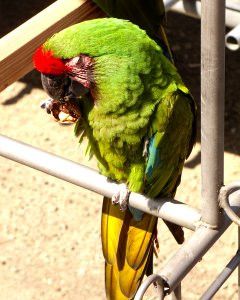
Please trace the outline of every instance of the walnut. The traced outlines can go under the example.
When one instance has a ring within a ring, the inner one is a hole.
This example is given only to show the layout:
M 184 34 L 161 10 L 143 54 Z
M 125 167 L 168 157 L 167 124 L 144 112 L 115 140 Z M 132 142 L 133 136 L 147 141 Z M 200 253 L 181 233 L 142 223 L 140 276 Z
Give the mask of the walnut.
M 56 121 L 62 123 L 73 123 L 77 122 L 81 115 L 79 108 L 75 100 L 70 100 L 63 103 L 59 102 L 53 102 L 51 110 L 51 112 Z

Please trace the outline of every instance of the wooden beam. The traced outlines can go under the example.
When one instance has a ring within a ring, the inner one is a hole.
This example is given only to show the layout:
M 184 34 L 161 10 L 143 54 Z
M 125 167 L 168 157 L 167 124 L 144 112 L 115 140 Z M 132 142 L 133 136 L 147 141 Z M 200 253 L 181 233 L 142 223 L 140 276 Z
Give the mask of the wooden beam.
M 33 69 L 33 63 L 32 61 L 33 55 L 36 49 L 51 36 L 55 33 L 66 27 L 84 20 L 96 18 L 105 16 L 104 14 L 91 0 L 58 0 L 35 16 L 5 36 L 0 41 L 0 91 L 1 91 Z

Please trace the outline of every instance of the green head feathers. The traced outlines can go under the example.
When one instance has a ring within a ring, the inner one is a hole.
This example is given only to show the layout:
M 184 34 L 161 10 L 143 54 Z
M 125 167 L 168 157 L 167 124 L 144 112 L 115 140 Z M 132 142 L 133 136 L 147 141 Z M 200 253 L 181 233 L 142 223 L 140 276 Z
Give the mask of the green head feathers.
M 161 49 L 153 40 L 148 37 L 146 33 L 137 26 L 128 21 L 114 18 L 103 18 L 90 20 L 71 26 L 57 33 L 47 40 L 36 52 L 34 58 L 35 67 L 41 72 L 54 74 L 58 75 L 67 71 L 61 61 L 75 57 L 81 54 L 89 55 L 97 61 L 99 57 L 105 56 L 101 63 L 107 61 L 106 55 L 113 59 L 112 64 L 119 65 L 121 59 L 125 60 L 130 58 L 132 64 L 137 68 L 136 72 L 149 73 L 149 59 L 152 55 L 152 52 L 157 52 L 160 56 Z M 54 66 L 52 72 L 50 66 Z M 55 70 L 59 68 L 59 72 Z
M 146 42 L 152 44 L 152 46 L 157 47 L 157 44 L 149 38 L 143 30 L 128 21 L 114 18 L 103 18 L 101 19 L 95 19 L 82 22 L 71 26 L 54 35 L 44 43 L 43 50 L 51 50 L 54 56 L 59 58 L 66 59 L 79 55 L 80 53 L 96 57 L 107 54 L 125 54 L 122 52 L 126 51 L 126 56 L 131 48 L 132 48 L 136 51 L 140 44 L 142 45 L 145 39 Z

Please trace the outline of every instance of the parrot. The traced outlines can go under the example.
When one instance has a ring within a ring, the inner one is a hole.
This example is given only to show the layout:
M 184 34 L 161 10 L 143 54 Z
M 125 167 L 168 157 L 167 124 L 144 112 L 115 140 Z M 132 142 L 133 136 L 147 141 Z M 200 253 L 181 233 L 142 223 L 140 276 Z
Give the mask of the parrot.
M 75 123 L 75 133 L 81 143 L 86 136 L 88 143 L 86 151 L 90 156 L 95 156 L 101 174 L 119 184 L 119 191 L 113 195 L 112 199 L 104 198 L 102 207 L 101 230 L 102 249 L 105 260 L 105 282 L 106 298 L 112 300 L 133 299 L 144 276 L 152 273 L 152 262 L 155 245 L 157 244 L 157 217 L 143 212 L 129 205 L 128 200 L 131 192 L 139 193 L 152 198 L 173 197 L 180 182 L 184 161 L 188 158 L 195 143 L 196 133 L 196 104 L 189 90 L 183 82 L 175 66 L 171 61 L 171 56 L 166 55 L 166 49 L 152 37 L 147 34 L 145 30 L 128 20 L 112 17 L 84 21 L 64 29 L 51 37 L 34 52 L 34 67 L 40 72 L 43 87 L 49 97 L 40 105 L 57 120 L 63 123 Z M 174 235 L 180 244 L 184 241 L 181 230 Z

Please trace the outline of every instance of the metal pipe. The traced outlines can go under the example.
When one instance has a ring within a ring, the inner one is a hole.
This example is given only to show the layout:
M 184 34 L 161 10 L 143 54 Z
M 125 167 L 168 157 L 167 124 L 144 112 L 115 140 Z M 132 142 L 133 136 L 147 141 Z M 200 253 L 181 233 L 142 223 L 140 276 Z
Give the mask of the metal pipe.
M 183 5 L 184 9 L 187 13 L 190 16 L 194 17 L 196 13 L 198 16 L 200 11 L 199 8 L 199 2 L 190 0 L 182 0 Z
M 168 286 L 168 293 L 171 293 L 178 285 L 195 265 L 200 261 L 203 256 L 212 246 L 219 238 L 225 231 L 232 222 L 224 211 L 222 221 L 222 226 L 218 230 L 209 228 L 205 226 L 200 226 L 194 233 L 173 255 L 166 263 L 165 265 L 159 273 L 159 274 L 165 281 L 165 286 Z M 236 191 L 230 195 L 230 206 L 239 216 L 240 212 L 240 191 Z
M 201 154 L 202 176 L 202 212 L 203 222 L 205 222 L 214 228 L 219 225 L 219 216 L 218 197 L 219 191 L 223 183 L 224 146 L 224 119 L 225 67 L 225 47 L 224 43 L 225 27 L 225 0 L 202 0 L 201 37 L 201 118 L 202 122 L 201 127 L 201 146 L 202 150 Z
M 200 18 L 201 14 L 201 5 L 199 1 L 193 0 L 188 1 L 187 6 L 185 1 L 185 4 L 184 1 L 178 1 L 174 4 L 170 6 L 165 4 L 167 4 L 168 0 L 166 0 L 162 1 L 164 2 L 165 10 L 167 11 L 169 10 L 180 13 L 196 18 Z
M 232 10 L 240 11 L 240 4 L 239 0 L 226 0 L 226 8 L 228 8 Z
M 228 33 L 225 37 L 225 43 L 227 48 L 233 51 L 239 50 L 240 48 L 240 23 L 239 25 L 229 32 Z M 240 22 L 240 17 L 239 19 L 239 24 Z
M 180 1 L 181 0 L 164 0 L 164 3 L 165 11 L 169 10 L 173 5 Z
M 172 291 L 171 296 L 171 300 L 181 300 L 182 298 L 181 283 L 181 281 L 176 288 Z
M 235 255 L 226 266 L 223 270 L 213 282 L 202 296 L 200 299 L 201 300 L 205 300 L 212 299 L 213 295 L 214 296 L 224 283 L 238 266 L 240 263 L 240 253 L 238 250 L 237 253 Z
M 159 300 L 163 300 L 165 295 L 164 290 L 164 284 L 163 280 L 159 275 L 155 274 L 152 274 L 147 277 L 147 278 L 140 286 L 134 298 L 136 300 L 142 300 L 146 291 L 151 284 L 155 283 L 157 287 L 158 298 Z
M 240 191 L 240 181 L 236 181 L 229 184 L 227 186 L 223 186 L 220 190 L 219 197 L 219 203 L 220 207 L 222 207 L 226 213 L 233 222 L 239 226 L 240 226 L 240 219 L 232 210 L 229 204 L 229 195 L 234 191 L 239 189 Z
M 184 1 L 179 1 L 175 4 L 173 6 L 169 6 L 171 11 L 183 14 L 192 17 L 196 18 L 200 18 L 201 16 L 201 9 L 202 5 L 200 1 L 194 0 L 188 0 L 188 6 L 184 5 Z M 239 25 L 240 14 L 239 10 L 236 10 L 236 3 L 234 7 L 234 5 L 229 3 L 226 7 L 225 11 L 226 15 L 226 26 L 233 28 Z M 166 11 L 170 10 L 168 9 L 166 8 Z M 165 0 L 164 0 L 164 2 L 165 4 Z M 191 1 L 192 3 L 189 2 Z
M 201 223 L 201 216 L 199 212 L 194 208 L 188 205 L 176 200 L 172 199 L 151 199 L 139 194 L 131 193 L 129 199 L 129 204 L 134 207 L 138 209 L 156 216 L 182 226 L 191 230 L 195 230 Z
M 159 281 L 164 280 L 164 288 L 165 294 L 169 294 L 177 288 L 179 284 L 195 265 L 201 260 L 203 256 L 213 245 L 226 230 L 231 223 L 231 219 L 227 215 L 225 212 L 223 212 L 222 225 L 219 229 L 213 229 L 204 225 L 199 226 L 192 236 L 179 248 L 167 262 L 159 273 L 150 275 L 142 284 L 139 289 L 145 292 L 148 288 L 154 281 L 153 278 Z M 240 190 L 231 193 L 229 202 L 231 207 L 236 214 L 240 215 Z
M 73 162 L 67 159 L 52 154 L 18 141 L 0 135 L 0 155 L 4 157 L 25 165 L 71 183 L 111 198 L 119 189 L 119 185 L 114 182 L 109 181 L 105 176 L 100 175 L 97 171 L 85 166 Z M 172 199 L 162 199 L 154 200 L 139 194 L 131 193 L 129 200 L 130 205 L 143 211 L 175 223 L 181 226 L 194 230 L 199 225 L 201 218 L 200 213 L 195 209 L 179 201 Z

